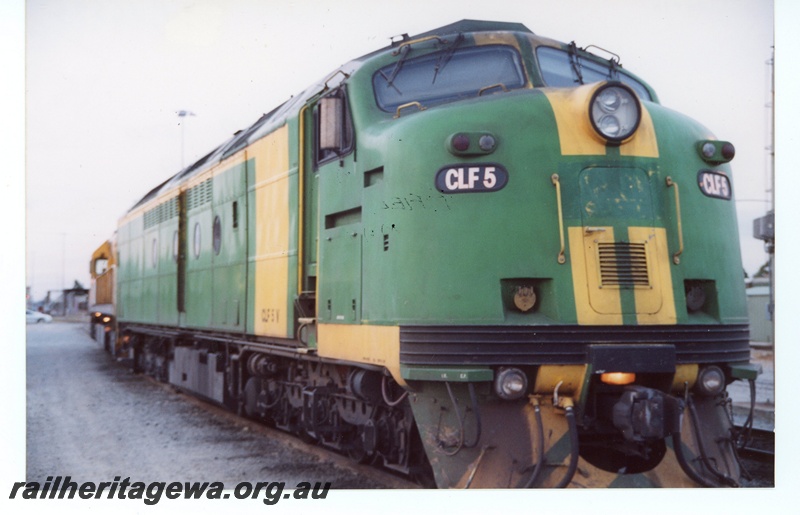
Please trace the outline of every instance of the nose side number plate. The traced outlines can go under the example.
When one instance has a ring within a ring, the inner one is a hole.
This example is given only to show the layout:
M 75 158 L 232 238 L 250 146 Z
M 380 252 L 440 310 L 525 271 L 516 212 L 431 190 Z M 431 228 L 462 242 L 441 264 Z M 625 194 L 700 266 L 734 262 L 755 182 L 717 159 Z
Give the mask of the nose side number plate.
M 476 163 L 468 166 L 460 165 L 449 165 L 442 168 L 437 172 L 435 179 L 436 188 L 443 193 L 491 192 L 500 190 L 507 184 L 509 177 L 508 171 L 500 164 L 480 164 Z

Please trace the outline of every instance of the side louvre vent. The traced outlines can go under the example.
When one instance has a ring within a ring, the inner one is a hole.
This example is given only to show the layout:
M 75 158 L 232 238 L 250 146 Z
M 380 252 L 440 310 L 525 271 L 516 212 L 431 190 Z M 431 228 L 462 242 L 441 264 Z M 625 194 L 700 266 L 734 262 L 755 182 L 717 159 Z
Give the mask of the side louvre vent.
M 144 228 L 147 229 L 178 216 L 178 207 L 177 196 L 170 199 L 145 212 L 144 217 Z
M 190 210 L 200 206 L 206 203 L 211 202 L 212 198 L 212 186 L 211 179 L 208 179 L 188 190 L 188 209 Z
M 623 288 L 646 287 L 650 286 L 646 248 L 644 243 L 634 243 L 620 242 L 606 243 L 598 243 L 598 262 L 600 270 L 600 287 L 618 287 Z

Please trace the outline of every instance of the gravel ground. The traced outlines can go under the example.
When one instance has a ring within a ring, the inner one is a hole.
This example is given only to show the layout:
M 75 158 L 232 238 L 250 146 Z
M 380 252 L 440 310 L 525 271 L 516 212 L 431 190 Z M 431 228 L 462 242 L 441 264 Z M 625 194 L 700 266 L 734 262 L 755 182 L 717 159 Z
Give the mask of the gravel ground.
M 326 453 L 266 429 L 257 428 L 254 424 L 208 408 L 184 395 L 130 372 L 125 366 L 115 362 L 89 337 L 86 324 L 52 323 L 27 327 L 27 480 L 42 482 L 49 476 L 72 476 L 75 481 L 112 481 L 115 476 L 130 477 L 132 481 L 220 481 L 231 488 L 241 481 L 283 481 L 289 489 L 301 482 L 332 482 L 331 488 L 382 488 L 388 485 L 349 469 L 340 457 L 328 458 Z

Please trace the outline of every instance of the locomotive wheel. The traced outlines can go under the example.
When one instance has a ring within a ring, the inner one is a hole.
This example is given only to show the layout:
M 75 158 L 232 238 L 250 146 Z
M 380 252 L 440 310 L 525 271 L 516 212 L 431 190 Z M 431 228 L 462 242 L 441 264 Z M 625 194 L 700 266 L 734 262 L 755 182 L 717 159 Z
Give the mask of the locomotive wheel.
M 361 464 L 372 464 L 375 460 L 375 454 L 368 452 L 365 448 L 361 433 L 359 432 L 350 439 L 349 446 L 346 452 L 349 458 L 356 463 Z

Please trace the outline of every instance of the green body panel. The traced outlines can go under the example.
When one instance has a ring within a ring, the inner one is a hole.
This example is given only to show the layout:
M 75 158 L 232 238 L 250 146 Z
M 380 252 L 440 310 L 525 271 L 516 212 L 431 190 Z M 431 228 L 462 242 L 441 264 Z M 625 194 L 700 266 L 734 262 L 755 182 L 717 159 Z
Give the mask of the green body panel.
M 141 302 L 143 275 L 143 219 L 139 217 L 120 227 L 118 234 L 119 269 L 118 278 L 118 303 L 119 307 L 118 316 L 120 320 L 142 321 L 142 300 Z
M 160 224 L 158 231 L 158 286 L 157 302 L 158 310 L 156 314 L 156 319 L 159 324 L 170 325 L 176 325 L 179 320 L 179 314 L 177 306 L 177 262 L 174 250 L 175 239 L 178 231 L 178 218 L 174 217 Z
M 298 288 L 299 275 L 298 271 L 299 261 L 298 251 L 299 233 L 299 123 L 297 115 L 287 119 L 288 131 L 288 159 L 289 163 L 288 202 L 288 227 L 289 241 L 288 280 L 286 287 L 285 310 L 286 315 L 283 320 L 286 325 L 286 334 L 292 338 L 295 334 L 296 320 L 299 315 L 295 313 L 295 300 L 298 295 Z
M 654 123 L 660 153 L 658 157 L 621 156 L 618 147 L 607 146 L 605 155 L 561 156 L 554 114 L 547 98 L 536 90 L 522 90 L 463 101 L 418 112 L 412 108 L 397 118 L 385 115 L 380 119 L 363 107 L 358 82 L 369 67 L 352 76 L 349 90 L 357 131 L 358 159 L 354 178 L 349 166 L 321 175 L 322 195 L 320 221 L 331 213 L 358 205 L 357 193 L 361 194 L 363 320 L 377 324 L 577 324 L 569 244 L 566 265 L 558 265 L 559 233 L 555 190 L 550 179 L 553 172 L 560 175 L 565 228 L 595 225 L 615 227 L 615 234 L 627 235 L 627 227 L 664 227 L 671 253 L 679 247 L 674 192 L 664 184 L 668 175 L 680 185 L 684 245 L 680 265 L 670 265 L 678 323 L 740 323 L 746 320 L 734 202 L 704 196 L 697 185 L 697 172 L 703 169 L 721 170 L 731 177 L 728 165 L 712 167 L 702 161 L 695 149 L 697 141 L 713 137 L 699 124 L 653 103 L 645 103 Z M 499 163 L 509 171 L 509 182 L 501 191 L 450 194 L 438 192 L 433 181 L 437 171 L 448 165 L 462 166 L 477 163 Z M 447 151 L 446 140 L 456 132 L 489 132 L 499 141 L 492 155 L 459 157 Z M 705 280 L 714 299 L 705 311 L 690 314 L 685 306 L 684 281 Z M 533 284 L 538 297 L 536 310 L 524 314 L 510 307 L 506 283 Z M 359 288 L 358 279 L 346 272 L 334 280 L 349 281 L 352 290 Z M 333 246 L 320 245 L 323 263 L 327 252 L 340 253 Z M 351 263 L 359 258 L 354 242 L 348 255 Z M 346 268 L 344 250 L 336 263 Z M 634 312 L 632 293 L 627 301 L 629 311 Z M 706 225 L 686 222 L 697 220 L 715 221 Z M 635 317 L 625 317 L 624 324 L 636 323 Z
M 226 170 L 190 189 L 187 193 L 185 312 L 178 311 L 178 272 L 176 241 L 178 230 L 177 197 L 161 202 L 119 228 L 118 245 L 120 258 L 118 302 L 122 308 L 120 321 L 198 328 L 211 328 L 238 331 L 244 331 L 247 282 L 247 258 L 246 221 L 247 205 L 245 164 Z M 215 253 L 213 228 L 215 216 L 220 218 L 220 237 L 219 254 Z M 234 202 L 238 213 L 234 217 Z M 149 219 L 151 211 L 155 218 Z
M 212 280 L 212 229 L 213 213 L 211 199 L 204 195 L 204 200 L 192 201 L 192 196 L 190 192 L 187 211 L 187 246 L 185 323 L 185 327 L 203 327 L 210 326 L 212 322 L 212 303 L 213 299 Z
M 487 367 L 456 368 L 422 367 L 413 367 L 401 366 L 402 377 L 407 380 L 416 381 L 433 381 L 456 382 L 488 382 L 494 380 L 494 373 L 492 369 Z
M 247 236 L 244 216 L 247 208 L 246 181 L 246 164 L 237 165 L 214 177 L 212 202 L 214 218 L 219 217 L 221 227 L 219 253 L 214 252 L 213 241 L 210 241 L 213 271 L 212 297 L 214 301 L 212 307 L 212 327 L 223 330 L 244 331 L 246 311 L 245 307 L 247 280 Z
M 243 211 L 246 215 L 245 222 L 248 254 L 246 266 L 248 282 L 246 289 L 246 312 L 245 329 L 248 334 L 254 334 L 254 320 L 255 314 L 253 311 L 255 303 L 255 289 L 252 283 L 255 273 L 255 265 L 252 257 L 255 250 L 249 250 L 256 248 L 255 235 L 256 227 L 250 221 L 256 219 L 256 209 L 255 194 L 252 186 L 255 182 L 255 159 L 250 158 L 244 163 L 246 178 L 247 191 L 246 195 L 247 201 Z
M 327 323 L 340 323 L 351 324 L 360 322 L 362 315 L 362 230 L 364 176 L 354 159 L 356 154 L 352 152 L 341 158 L 326 162 L 318 167 L 319 201 L 319 212 L 318 225 L 320 229 L 319 262 L 318 308 L 320 321 Z
M 445 106 L 388 120 L 360 133 L 359 159 L 384 163 L 381 181 L 364 188 L 364 279 L 364 318 L 375 323 L 496 323 L 527 324 L 575 320 L 575 309 L 568 268 L 557 263 L 559 236 L 555 192 L 549 177 L 558 169 L 558 136 L 547 98 L 537 91 L 524 90 Z M 501 163 L 509 172 L 508 184 L 501 190 L 493 192 L 448 194 L 437 191 L 433 176 L 444 166 L 464 163 Z M 503 280 L 524 279 L 551 290 L 541 310 L 524 316 L 510 309 L 503 300 Z M 499 140 L 496 151 L 489 156 L 462 158 L 450 154 L 444 145 L 451 134 L 470 131 L 490 132 Z M 564 285 L 558 292 L 552 292 L 555 283 Z
M 157 253 L 159 242 L 159 231 L 157 226 L 146 229 L 143 234 L 142 243 L 143 256 L 142 257 L 142 288 L 140 304 L 140 315 L 142 320 L 149 322 L 158 320 L 159 272 L 158 268 L 159 262 Z
M 736 191 L 734 178 L 729 165 L 712 166 L 702 161 L 695 149 L 696 141 L 715 138 L 706 128 L 682 115 L 660 106 L 650 105 L 649 109 L 659 138 L 659 164 L 663 179 L 669 176 L 680 186 L 680 206 L 683 225 L 684 251 L 679 265 L 672 266 L 673 288 L 681 294 L 684 290 L 684 280 L 703 280 L 714 281 L 716 303 L 708 311 L 688 315 L 685 304 L 685 297 L 679 293 L 675 295 L 679 322 L 700 323 L 744 323 L 748 320 L 735 205 Z M 705 196 L 699 188 L 697 175 L 700 170 L 722 171 L 730 178 L 733 185 L 733 196 L 731 200 L 723 200 Z M 674 196 L 670 190 L 668 197 L 663 200 L 667 205 L 667 227 L 676 228 Z M 670 248 L 678 248 L 677 235 L 670 242 Z

